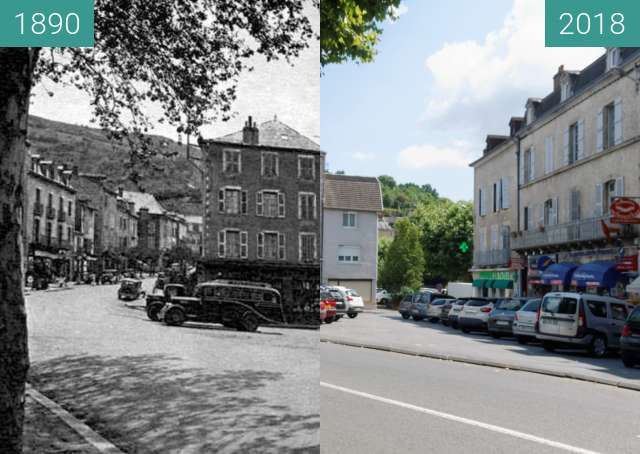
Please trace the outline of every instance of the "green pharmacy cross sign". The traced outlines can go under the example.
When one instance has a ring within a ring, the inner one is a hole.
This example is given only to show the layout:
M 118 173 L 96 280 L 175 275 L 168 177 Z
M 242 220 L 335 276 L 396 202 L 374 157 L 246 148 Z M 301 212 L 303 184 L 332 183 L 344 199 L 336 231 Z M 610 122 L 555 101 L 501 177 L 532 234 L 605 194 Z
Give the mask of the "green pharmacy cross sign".
M 462 241 L 464 242 L 461 242 L 458 248 L 462 253 L 466 253 L 468 252 L 470 248 L 468 243 L 466 241 Z

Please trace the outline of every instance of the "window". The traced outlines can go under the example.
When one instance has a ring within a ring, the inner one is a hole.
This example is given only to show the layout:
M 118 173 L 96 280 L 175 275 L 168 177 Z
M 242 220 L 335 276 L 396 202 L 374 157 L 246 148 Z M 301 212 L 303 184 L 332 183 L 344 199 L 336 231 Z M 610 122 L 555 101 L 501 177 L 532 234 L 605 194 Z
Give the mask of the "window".
M 237 187 L 226 187 L 219 190 L 219 213 L 236 214 L 247 214 L 247 191 L 243 191 Z
M 51 246 L 52 238 L 52 224 L 51 222 L 47 222 L 46 225 L 46 233 L 45 231 L 46 237 L 46 244 L 49 246 Z
M 41 190 L 40 188 L 36 188 L 36 203 L 39 204 L 41 203 Z
M 285 218 L 285 194 L 276 190 L 262 190 L 257 193 L 256 198 L 256 215 L 272 218 L 278 218 L 276 217 Z
M 582 120 L 573 124 L 567 129 L 565 131 L 564 143 L 565 147 L 564 156 L 564 161 L 565 165 L 572 164 L 582 158 L 584 153 L 584 123 Z
M 607 50 L 606 65 L 607 71 L 614 68 L 618 67 L 620 63 L 620 48 L 615 47 L 613 48 L 608 48 Z
M 545 170 L 545 174 L 549 174 L 553 172 L 554 168 L 554 141 L 552 136 L 550 136 L 545 138 L 545 161 L 544 166 Z
M 493 202 L 493 211 L 494 213 L 498 211 L 498 187 L 497 183 L 494 183 L 492 187 L 493 189 L 492 195 L 494 196 L 492 198 Z
M 314 156 L 298 156 L 298 178 L 309 180 L 315 180 L 315 160 Z
M 237 174 L 241 173 L 241 152 L 238 150 L 223 150 L 223 165 L 224 173 L 233 174 Z
M 35 243 L 39 243 L 40 239 L 40 219 L 36 218 L 33 220 L 34 224 L 33 239 Z
M 591 301 L 587 300 L 585 302 L 589 309 L 591 313 L 594 317 L 603 318 L 607 318 L 607 306 L 605 302 L 599 301 Z
M 338 261 L 341 263 L 360 263 L 360 247 L 354 246 L 338 246 Z
M 298 218 L 302 220 L 311 220 L 316 219 L 317 215 L 316 202 L 316 193 L 308 193 L 300 192 L 298 198 Z
M 613 320 L 618 320 L 625 321 L 628 315 L 627 310 L 625 305 L 621 304 L 611 303 L 610 306 Z
M 69 216 L 73 215 L 72 214 L 73 208 L 73 203 L 74 202 L 70 201 L 68 203 L 68 209 L 67 211 Z
M 530 211 L 529 207 L 524 207 L 523 210 L 523 228 L 524 232 L 529 230 L 530 222 Z
M 544 298 L 542 305 L 542 311 L 557 314 L 576 314 L 578 301 L 574 298 L 570 298 L 557 296 L 548 296 Z
M 218 253 L 219 257 L 234 258 L 247 258 L 248 254 L 248 236 L 247 232 L 233 229 L 219 230 L 218 237 Z
M 617 195 L 616 188 L 616 180 L 609 180 L 603 184 L 603 192 L 604 192 L 602 201 L 603 205 L 603 213 L 608 213 L 610 206 L 611 198 Z
M 48 207 L 52 207 L 53 205 L 53 196 L 50 192 L 48 195 Z
M 502 177 L 499 181 L 499 208 L 504 210 L 510 208 L 510 177 Z
M 259 259 L 274 260 L 272 261 L 281 260 L 286 260 L 286 253 L 285 234 L 278 232 L 259 232 L 257 239 L 257 256 Z
M 531 182 L 534 178 L 534 166 L 535 164 L 534 159 L 535 157 L 533 148 L 530 148 L 525 151 L 524 156 L 524 183 Z
M 261 159 L 261 172 L 262 176 L 269 177 L 275 177 L 279 175 L 279 160 L 278 153 L 272 152 L 262 152 Z
M 581 214 L 581 195 L 579 190 L 573 189 L 570 195 L 570 221 L 576 221 L 580 220 Z
M 63 229 L 61 224 L 59 224 L 57 228 L 57 237 L 58 245 L 61 245 L 63 238 Z
M 609 180 L 604 183 L 596 185 L 594 202 L 594 215 L 598 217 L 609 213 L 610 204 L 613 197 L 619 197 L 624 195 L 624 177 L 618 177 L 620 178 Z
M 347 212 L 343 213 L 342 223 L 343 227 L 354 228 L 356 227 L 356 213 L 350 212 Z
M 615 107 L 612 102 L 603 109 L 603 140 L 603 149 L 607 149 L 615 145 Z
M 485 196 L 485 192 L 483 188 L 479 188 L 478 191 L 478 208 L 479 216 L 485 216 L 486 214 Z
M 565 77 L 561 82 L 561 102 L 562 102 L 566 100 L 572 95 L 572 90 L 571 83 L 569 77 Z
M 311 262 L 317 259 L 316 233 L 300 233 L 299 238 L 299 258 L 301 262 Z
M 557 199 L 549 199 L 544 202 L 543 209 L 543 225 L 547 226 L 548 225 L 557 225 Z

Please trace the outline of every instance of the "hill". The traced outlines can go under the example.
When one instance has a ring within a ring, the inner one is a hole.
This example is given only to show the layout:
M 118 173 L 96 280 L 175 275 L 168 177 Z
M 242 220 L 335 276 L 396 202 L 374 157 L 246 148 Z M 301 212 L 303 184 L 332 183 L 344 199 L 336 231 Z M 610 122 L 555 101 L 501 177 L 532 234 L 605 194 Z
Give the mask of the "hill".
M 121 187 L 127 190 L 144 190 L 155 195 L 168 209 L 178 211 L 185 214 L 201 214 L 200 174 L 186 158 L 186 146 L 161 136 L 151 136 L 156 148 L 176 155 L 169 158 L 161 156 L 153 158 L 151 164 L 132 168 L 130 164 L 130 153 L 126 145 L 113 144 L 101 129 L 77 125 L 31 116 L 29 122 L 29 132 L 28 136 L 32 151 L 55 161 L 78 167 L 81 172 L 106 174 L 108 185 L 113 188 Z M 134 183 L 130 177 L 132 169 L 139 174 L 138 182 Z

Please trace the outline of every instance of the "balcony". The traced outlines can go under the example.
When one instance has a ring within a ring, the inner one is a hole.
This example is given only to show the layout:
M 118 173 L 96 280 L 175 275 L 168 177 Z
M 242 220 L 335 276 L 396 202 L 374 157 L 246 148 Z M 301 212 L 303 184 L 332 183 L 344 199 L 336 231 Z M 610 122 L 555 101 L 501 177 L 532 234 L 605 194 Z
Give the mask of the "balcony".
M 541 248 L 562 245 L 561 244 L 594 241 L 600 241 L 606 239 L 602 226 L 602 222 L 603 218 L 591 218 L 553 226 L 546 226 L 542 229 L 539 228 L 534 230 L 521 232 L 515 237 L 511 239 L 512 248 L 515 250 L 524 250 L 532 248 Z
M 54 207 L 48 206 L 46 210 L 46 215 L 47 219 L 53 220 L 56 216 L 56 211 Z
M 43 214 L 44 208 L 42 203 L 38 202 L 37 201 L 34 205 L 34 210 L 33 212 L 34 216 L 40 216 Z
M 66 220 L 66 214 L 63 210 L 59 210 L 58 213 L 58 222 L 65 222 Z
M 505 267 L 509 265 L 511 253 L 510 249 L 506 248 L 503 249 L 487 251 L 474 251 L 474 258 L 473 262 L 474 266 L 475 267 L 504 266 Z

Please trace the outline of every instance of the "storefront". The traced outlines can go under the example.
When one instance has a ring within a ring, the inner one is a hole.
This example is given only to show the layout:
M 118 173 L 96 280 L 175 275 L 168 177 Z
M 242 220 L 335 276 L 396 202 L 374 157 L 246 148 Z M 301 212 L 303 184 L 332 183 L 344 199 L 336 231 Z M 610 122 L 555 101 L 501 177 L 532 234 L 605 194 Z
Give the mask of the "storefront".
M 473 272 L 473 279 L 474 295 L 476 296 L 491 297 L 509 297 L 513 296 L 513 290 L 517 281 L 517 273 L 508 270 L 506 271 L 481 271 Z

